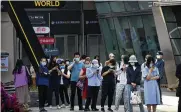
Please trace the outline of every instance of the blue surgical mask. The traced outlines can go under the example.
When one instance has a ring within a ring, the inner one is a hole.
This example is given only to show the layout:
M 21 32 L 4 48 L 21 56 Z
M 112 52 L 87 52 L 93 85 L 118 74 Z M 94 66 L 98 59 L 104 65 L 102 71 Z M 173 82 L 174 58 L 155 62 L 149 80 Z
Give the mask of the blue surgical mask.
M 45 62 L 41 62 L 41 63 L 44 67 L 47 63 Z
M 80 60 L 80 58 L 75 58 L 74 60 L 77 62 L 81 61 Z
M 61 68 L 59 69 L 65 69 L 65 66 L 63 65 L 59 67 Z

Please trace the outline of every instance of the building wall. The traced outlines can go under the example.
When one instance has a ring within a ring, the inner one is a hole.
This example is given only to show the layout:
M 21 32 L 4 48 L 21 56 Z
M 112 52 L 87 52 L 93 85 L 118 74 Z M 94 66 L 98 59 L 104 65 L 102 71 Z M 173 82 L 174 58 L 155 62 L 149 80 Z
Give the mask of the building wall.
M 2 77 L 1 81 L 4 82 L 8 82 L 13 80 L 12 71 L 14 67 L 16 57 L 17 57 L 16 53 L 16 49 L 15 44 L 16 46 L 16 40 L 15 35 L 16 37 L 15 30 L 11 21 L 9 17 L 8 13 L 2 12 L 1 15 L 1 48 L 2 50 L 7 52 L 9 53 L 8 62 L 8 67 L 9 67 L 7 72 L 1 72 L 1 79 Z

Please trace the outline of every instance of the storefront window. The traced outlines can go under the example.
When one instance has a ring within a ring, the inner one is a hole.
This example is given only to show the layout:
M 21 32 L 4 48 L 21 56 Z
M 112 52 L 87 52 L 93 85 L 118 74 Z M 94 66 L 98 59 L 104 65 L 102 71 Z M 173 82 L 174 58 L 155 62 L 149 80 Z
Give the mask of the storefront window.
M 138 1 L 140 9 L 143 10 L 147 9 L 151 9 L 152 5 L 152 2 L 150 1 Z

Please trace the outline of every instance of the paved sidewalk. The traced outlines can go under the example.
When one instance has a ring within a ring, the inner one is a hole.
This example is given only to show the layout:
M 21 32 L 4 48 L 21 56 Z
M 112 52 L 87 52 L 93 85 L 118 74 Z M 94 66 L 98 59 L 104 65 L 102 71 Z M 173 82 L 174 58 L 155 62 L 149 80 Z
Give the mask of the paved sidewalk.
M 163 105 L 159 105 L 157 108 L 157 112 L 177 112 L 178 98 L 179 97 L 175 97 L 175 92 L 164 92 L 162 93 L 163 95 Z M 69 109 L 70 108 L 60 109 L 59 110 L 55 107 L 54 107 L 51 109 L 50 110 L 47 106 L 46 110 L 47 108 L 48 112 L 70 112 Z M 140 112 L 139 109 L 139 107 L 138 106 L 134 106 L 133 108 L 133 112 Z M 33 112 L 39 112 L 39 111 L 38 107 L 32 107 L 31 110 L 32 108 Z M 117 112 L 124 112 L 124 108 L 121 104 L 119 111 Z M 77 107 L 76 105 L 75 110 L 74 112 L 82 112 L 78 110 L 78 105 Z M 97 106 L 98 109 L 100 109 L 100 106 Z M 114 105 L 113 104 L 112 109 L 114 109 Z M 107 106 L 105 106 L 106 111 L 107 110 Z M 145 110 L 146 110 L 146 106 L 145 105 Z M 144 111 L 146 112 L 148 111 Z

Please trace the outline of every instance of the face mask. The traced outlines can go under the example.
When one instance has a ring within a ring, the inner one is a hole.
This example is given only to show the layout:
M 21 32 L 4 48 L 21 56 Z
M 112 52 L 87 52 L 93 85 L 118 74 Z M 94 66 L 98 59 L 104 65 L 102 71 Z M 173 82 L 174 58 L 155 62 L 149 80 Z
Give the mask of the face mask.
M 61 68 L 59 69 L 65 69 L 65 66 L 63 65 L 59 67 Z
M 44 67 L 46 64 L 46 62 L 41 62 L 41 63 Z
M 81 61 L 80 60 L 80 58 L 75 58 L 74 60 L 77 62 Z
M 100 65 L 97 64 L 93 65 L 93 68 L 98 68 L 99 66 Z
M 136 64 L 133 62 L 129 63 L 133 66 Z
M 67 60 L 66 65 L 69 65 L 69 62 Z
M 159 55 L 155 56 L 159 59 L 162 57 Z
M 150 67 L 153 67 L 153 64 L 150 64 Z
M 89 68 L 90 66 L 90 64 L 85 64 L 85 66 L 84 64 L 85 68 Z

